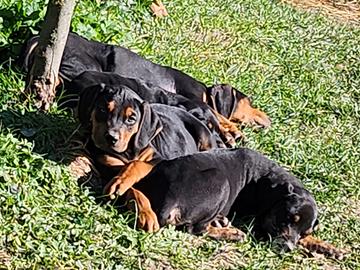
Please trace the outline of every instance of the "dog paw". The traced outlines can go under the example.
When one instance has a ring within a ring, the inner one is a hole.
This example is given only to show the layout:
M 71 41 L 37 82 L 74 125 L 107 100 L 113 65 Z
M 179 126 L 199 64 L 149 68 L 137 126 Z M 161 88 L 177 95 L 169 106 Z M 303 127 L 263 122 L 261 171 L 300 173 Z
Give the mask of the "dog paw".
M 226 228 L 227 230 L 225 234 L 225 235 L 224 239 L 230 241 L 236 241 L 241 242 L 245 241 L 246 237 L 246 234 L 239 229 L 233 227 L 231 228 Z
M 104 193 L 109 195 L 110 197 L 110 199 L 113 199 L 117 196 L 116 195 L 120 196 L 124 194 L 128 189 L 132 187 L 133 183 L 130 179 L 124 179 L 120 177 L 114 177 L 107 185 L 104 190 Z
M 149 211 L 143 211 L 139 213 L 138 220 L 138 227 L 143 230 L 150 233 L 158 231 L 160 228 L 157 218 L 156 214 L 152 211 L 151 210 Z
M 211 222 L 211 226 L 217 227 L 219 228 L 226 227 L 230 227 L 231 225 L 231 223 L 227 217 L 222 215 L 217 215 L 215 219 Z
M 324 256 L 334 258 L 340 260 L 344 259 L 344 258 L 349 252 L 349 251 L 335 247 L 335 246 L 327 242 L 309 235 L 299 240 L 299 245 L 307 249 L 308 251 L 313 252 L 320 254 L 323 254 Z
M 246 237 L 246 234 L 239 229 L 234 227 L 225 227 L 219 228 L 217 227 L 209 226 L 207 230 L 207 235 L 212 238 L 219 240 L 236 241 L 241 242 L 245 241 Z

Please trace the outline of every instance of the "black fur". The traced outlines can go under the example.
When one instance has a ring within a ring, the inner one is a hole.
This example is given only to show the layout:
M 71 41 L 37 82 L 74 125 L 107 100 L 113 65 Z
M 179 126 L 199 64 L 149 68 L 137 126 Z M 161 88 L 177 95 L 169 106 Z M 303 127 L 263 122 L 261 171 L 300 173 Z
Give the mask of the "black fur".
M 142 100 L 139 96 L 126 86 L 122 85 L 116 87 L 111 87 L 104 85 L 91 87 L 81 94 L 79 104 L 79 118 L 84 126 L 92 126 L 96 123 L 103 128 L 92 128 L 92 132 L 91 137 L 98 151 L 91 151 L 96 154 L 102 153 L 111 154 L 129 161 L 136 159 L 137 155 L 145 148 L 149 146 L 154 149 L 155 153 L 154 159 L 169 159 L 184 155 L 191 154 L 200 151 L 217 147 L 215 139 L 206 126 L 186 111 L 175 107 L 159 104 L 150 104 Z M 131 138 L 125 152 L 117 152 L 113 142 L 109 143 L 106 137 L 110 131 L 115 130 L 117 133 L 124 124 L 124 118 L 120 115 L 120 111 L 126 106 L 131 106 L 136 113 L 136 120 L 139 125 L 139 130 Z M 115 109 L 111 112 L 106 112 L 106 104 L 111 101 L 115 103 Z
M 216 104 L 211 102 L 212 98 L 211 94 L 214 87 L 208 87 L 194 78 L 176 69 L 167 66 L 163 66 L 154 63 L 123 47 L 88 40 L 74 33 L 70 33 L 65 47 L 59 72 L 66 88 L 72 87 L 72 81 L 78 76 L 85 71 L 111 72 L 119 75 L 124 78 L 133 79 L 154 88 L 160 88 L 166 91 L 178 94 L 200 103 L 208 102 L 213 109 L 217 109 L 219 113 L 224 112 L 229 116 L 229 99 L 233 98 L 233 92 L 239 92 L 240 95 L 236 95 L 232 105 L 236 105 L 245 95 L 228 85 L 226 86 L 232 91 L 225 91 L 221 94 L 222 98 L 216 100 Z M 38 41 L 38 37 L 33 37 L 27 43 L 23 58 L 25 59 L 24 64 L 25 70 L 29 71 L 32 64 L 33 54 L 33 46 Z M 270 124 L 267 115 L 263 114 L 263 120 L 258 123 L 265 126 Z M 97 83 L 107 83 L 102 80 Z M 141 95 L 146 100 L 150 102 L 147 98 Z
M 300 237 L 312 230 L 317 218 L 317 211 L 316 204 L 312 196 L 295 177 L 275 163 L 259 153 L 245 148 L 239 149 L 217 149 L 187 156 L 168 161 L 164 161 L 157 165 L 150 174 L 135 186 L 147 196 L 151 202 L 152 207 L 158 217 L 160 226 L 166 225 L 169 221 L 170 212 L 176 209 L 178 215 L 176 219 L 176 226 L 184 226 L 192 233 L 203 233 L 208 225 L 219 215 L 225 216 L 235 212 L 238 217 L 244 217 L 251 216 L 255 217 L 255 228 L 258 233 L 268 234 L 277 239 L 284 249 L 290 249 L 296 244 Z

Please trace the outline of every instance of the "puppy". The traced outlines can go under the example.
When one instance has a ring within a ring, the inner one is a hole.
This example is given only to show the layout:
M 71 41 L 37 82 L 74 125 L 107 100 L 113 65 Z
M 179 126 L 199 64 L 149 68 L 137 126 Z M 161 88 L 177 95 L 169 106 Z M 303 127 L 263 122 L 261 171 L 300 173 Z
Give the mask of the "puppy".
M 255 218 L 255 232 L 265 236 L 270 235 L 285 250 L 291 250 L 301 239 L 312 233 L 314 227 L 317 223 L 317 208 L 314 198 L 304 187 L 299 180 L 278 165 L 261 154 L 249 149 L 242 148 L 238 149 L 220 149 L 199 153 L 162 162 L 155 167 L 151 173 L 135 186 L 140 191 L 148 198 L 161 226 L 172 224 L 176 226 L 184 226 L 189 233 L 198 234 L 207 232 L 212 236 L 218 238 L 227 238 L 228 233 L 234 233 L 227 228 L 219 228 L 215 230 L 211 224 L 220 216 L 227 216 L 232 213 L 236 213 L 237 217 L 243 218 L 251 216 Z M 238 233 L 240 240 L 244 236 Z
M 207 127 L 186 111 L 178 108 L 159 104 L 149 104 L 143 101 L 139 96 L 126 86 L 121 85 L 116 88 L 101 85 L 88 88 L 81 94 L 79 103 L 78 112 L 81 123 L 91 131 L 91 140 L 94 146 L 90 152 L 96 161 L 111 168 L 115 166 L 119 173 L 110 181 L 105 189 L 106 193 L 112 196 L 116 194 L 122 195 L 127 191 L 127 197 L 133 198 L 138 202 L 141 219 L 140 226 L 148 231 L 152 231 L 158 228 L 156 216 L 152 211 L 146 198 L 137 189 L 131 189 L 132 185 L 147 175 L 159 161 L 210 149 L 217 147 L 215 140 Z
M 206 125 L 216 138 L 217 142 L 220 147 L 225 147 L 224 143 L 228 143 L 229 146 L 234 146 L 235 142 L 229 132 L 223 129 L 224 123 L 220 125 L 219 121 L 215 114 L 208 105 L 202 102 L 191 100 L 183 96 L 166 91 L 159 87 L 155 86 L 149 85 L 144 82 L 133 79 L 121 77 L 120 75 L 110 72 L 85 71 L 69 83 L 68 90 L 69 94 L 73 96 L 77 96 L 91 87 L 95 87 L 103 83 L 108 86 L 115 87 L 119 85 L 123 85 L 126 86 L 132 90 L 144 100 L 150 103 L 159 103 L 177 107 L 184 109 L 190 113 Z M 236 127 L 232 129 L 233 134 L 237 134 L 236 138 L 241 136 L 241 132 L 238 131 Z
M 123 77 L 134 79 L 144 82 L 155 87 L 159 87 L 169 92 L 176 93 L 195 101 L 208 103 L 216 112 L 220 114 L 224 111 L 226 119 L 231 119 L 247 124 L 252 124 L 256 123 L 261 126 L 266 127 L 270 126 L 270 120 L 266 114 L 257 109 L 253 108 L 246 95 L 240 92 L 228 85 L 219 85 L 208 88 L 207 86 L 188 75 L 176 69 L 170 67 L 158 65 L 147 60 L 135 53 L 123 47 L 106 44 L 94 41 L 90 41 L 73 33 L 70 33 L 65 47 L 60 68 L 59 74 L 64 83 L 66 88 L 71 84 L 72 80 L 85 71 L 113 72 Z M 27 72 L 31 68 L 34 50 L 38 41 L 38 36 L 32 38 L 28 41 L 24 50 L 24 67 Z

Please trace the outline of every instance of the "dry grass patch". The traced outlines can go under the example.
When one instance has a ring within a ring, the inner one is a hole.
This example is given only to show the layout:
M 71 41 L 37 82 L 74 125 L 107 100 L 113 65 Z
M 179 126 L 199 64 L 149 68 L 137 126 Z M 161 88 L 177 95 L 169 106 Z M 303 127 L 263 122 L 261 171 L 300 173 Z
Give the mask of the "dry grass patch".
M 284 2 L 306 10 L 317 11 L 328 16 L 333 17 L 339 20 L 352 23 L 359 25 L 360 23 L 360 2 L 356 0 L 297 0 L 281 0 Z

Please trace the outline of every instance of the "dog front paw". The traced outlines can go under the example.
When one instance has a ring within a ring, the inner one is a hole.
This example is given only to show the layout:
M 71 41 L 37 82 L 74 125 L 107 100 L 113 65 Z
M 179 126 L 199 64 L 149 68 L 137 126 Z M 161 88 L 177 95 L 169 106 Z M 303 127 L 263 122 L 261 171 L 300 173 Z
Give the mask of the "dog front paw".
M 114 177 L 105 188 L 105 193 L 109 195 L 110 197 L 110 199 L 114 199 L 116 196 L 117 195 L 121 196 L 122 195 L 130 188 L 131 188 L 134 183 L 128 178 L 125 179 L 121 177 Z
M 147 210 L 140 212 L 138 218 L 138 227 L 143 230 L 150 233 L 158 231 L 160 228 L 156 214 L 151 210 Z
M 214 227 L 210 225 L 207 229 L 207 235 L 212 238 L 219 240 L 235 241 L 242 242 L 246 239 L 246 234 L 239 229 L 234 227 L 221 227 L 223 228 Z

